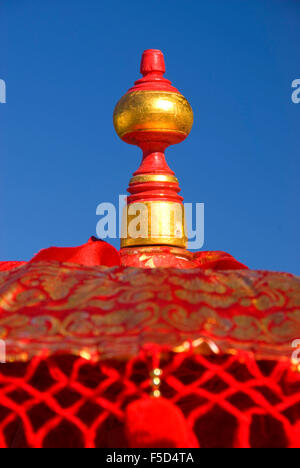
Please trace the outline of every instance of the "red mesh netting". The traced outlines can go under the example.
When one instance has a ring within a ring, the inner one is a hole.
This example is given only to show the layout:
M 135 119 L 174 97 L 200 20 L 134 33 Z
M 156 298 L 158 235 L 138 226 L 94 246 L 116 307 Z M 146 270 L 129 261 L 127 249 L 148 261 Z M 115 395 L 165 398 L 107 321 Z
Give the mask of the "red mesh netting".
M 26 363 L 12 363 L 0 366 L 0 447 L 88 447 L 119 448 L 128 447 L 124 426 L 126 405 L 134 400 L 148 396 L 151 389 L 151 380 L 149 376 L 150 362 L 142 356 L 123 362 L 111 361 L 92 363 L 81 358 L 68 355 L 61 355 L 48 358 L 36 358 Z M 199 355 L 169 353 L 161 362 L 162 373 L 161 394 L 180 408 L 202 447 L 300 447 L 300 378 L 298 373 L 292 370 L 289 362 L 265 361 L 256 361 L 248 354 L 206 357 Z

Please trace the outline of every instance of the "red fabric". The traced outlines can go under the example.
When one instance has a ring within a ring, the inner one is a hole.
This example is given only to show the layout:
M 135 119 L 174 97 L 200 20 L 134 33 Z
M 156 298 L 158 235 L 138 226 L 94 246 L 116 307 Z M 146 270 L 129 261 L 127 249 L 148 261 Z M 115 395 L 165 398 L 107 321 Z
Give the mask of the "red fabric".
M 64 248 L 56 247 L 51 247 L 47 249 L 41 250 L 38 254 L 34 256 L 31 262 L 48 261 L 54 261 L 65 262 L 89 266 L 94 266 L 98 265 L 107 266 L 116 266 L 120 265 L 120 256 L 118 251 L 111 245 L 105 242 L 92 237 L 86 244 L 78 247 L 68 247 Z
M 76 264 L 90 266 L 95 266 L 99 265 L 104 266 L 117 266 L 121 265 L 120 254 L 114 247 L 107 243 L 92 236 L 87 243 L 77 247 L 51 247 L 42 250 L 31 259 L 31 262 L 50 261 L 56 261 Z M 10 262 L 0 262 L 0 271 L 9 271 L 26 264 L 28 262 L 18 262 L 12 261 Z
M 211 252 L 201 251 L 203 252 L 198 252 L 194 254 L 194 260 L 196 261 L 200 268 L 206 269 L 219 270 L 231 270 L 248 269 L 248 267 L 236 260 L 234 257 L 227 253 L 220 251 L 215 251 Z
M 42 250 L 32 258 L 31 262 L 48 261 L 56 261 L 89 266 L 117 266 L 121 265 L 121 260 L 120 253 L 111 245 L 92 236 L 87 243 L 77 247 L 52 247 Z M 232 255 L 220 251 L 206 252 L 195 252 L 193 256 L 193 260 L 201 269 L 226 270 L 247 269 L 248 267 L 238 261 Z M 0 271 L 9 271 L 25 264 L 28 262 L 0 262 Z M 178 260 L 170 254 L 170 266 L 174 266 Z
M 9 261 L 7 262 L 0 262 L 0 272 L 3 271 L 9 271 L 21 266 L 25 265 L 27 263 L 25 262 Z
M 193 345 L 200 346 L 203 340 L 211 340 L 213 348 L 225 353 L 229 351 L 245 349 L 256 353 L 260 356 L 290 358 L 292 353 L 291 343 L 300 337 L 300 278 L 285 274 L 244 270 L 215 271 L 198 269 L 185 270 L 175 269 L 139 269 L 120 267 L 81 266 L 50 261 L 52 262 L 31 262 L 21 268 L 0 274 L 0 337 L 7 342 L 7 355 L 15 360 L 20 356 L 32 357 L 44 349 L 51 353 L 66 350 L 71 353 L 80 353 L 85 350 L 101 359 L 107 356 L 134 356 L 142 346 L 152 343 L 168 349 Z

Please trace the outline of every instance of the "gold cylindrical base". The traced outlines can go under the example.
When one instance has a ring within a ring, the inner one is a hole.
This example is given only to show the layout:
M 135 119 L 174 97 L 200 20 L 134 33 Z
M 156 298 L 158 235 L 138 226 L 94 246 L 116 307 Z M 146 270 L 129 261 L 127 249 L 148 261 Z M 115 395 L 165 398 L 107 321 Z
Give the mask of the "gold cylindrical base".
M 180 203 L 165 201 L 156 201 L 135 202 L 125 206 L 123 215 L 122 226 L 121 248 L 128 247 L 156 245 L 161 245 L 174 246 L 183 248 L 187 248 L 187 241 L 185 225 L 185 219 L 184 206 Z

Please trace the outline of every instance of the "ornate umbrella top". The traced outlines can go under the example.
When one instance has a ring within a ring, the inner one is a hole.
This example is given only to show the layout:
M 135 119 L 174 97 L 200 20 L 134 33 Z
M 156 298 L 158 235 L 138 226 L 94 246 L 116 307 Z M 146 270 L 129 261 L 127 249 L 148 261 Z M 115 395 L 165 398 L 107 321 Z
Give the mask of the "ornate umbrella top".
M 188 252 L 184 210 L 178 181 L 166 162 L 164 152 L 168 146 L 181 142 L 188 136 L 194 120 L 189 102 L 163 77 L 165 66 L 162 52 L 148 49 L 143 55 L 141 66 L 142 78 L 119 100 L 114 113 L 114 122 L 117 133 L 123 141 L 139 146 L 143 152 L 142 163 L 129 182 L 129 195 L 123 218 L 123 234 L 120 251 L 94 237 L 81 247 L 52 248 L 40 251 L 30 262 L 0 262 L 0 344 L 5 345 L 8 364 L 0 368 L 0 446 L 61 446 L 62 439 L 71 446 L 127 447 L 268 446 L 299 446 L 300 422 L 299 414 L 300 396 L 299 362 L 292 358 L 293 344 L 300 336 L 300 278 L 287 274 L 251 270 L 224 252 Z

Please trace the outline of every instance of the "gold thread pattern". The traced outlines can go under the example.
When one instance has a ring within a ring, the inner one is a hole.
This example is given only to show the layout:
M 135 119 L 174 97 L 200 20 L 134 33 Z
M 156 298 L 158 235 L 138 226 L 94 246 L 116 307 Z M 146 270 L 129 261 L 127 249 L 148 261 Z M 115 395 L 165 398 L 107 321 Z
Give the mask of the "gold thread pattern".
M 87 267 L 74 265 L 41 262 L 29 264 L 10 272 L 0 273 L 0 339 L 5 340 L 9 359 L 14 360 L 20 355 L 29 357 L 44 350 L 51 354 L 55 352 L 66 351 L 78 354 L 84 350 L 101 358 L 135 355 L 144 344 L 153 343 L 172 349 L 187 341 L 208 340 L 223 351 L 247 349 L 265 357 L 278 355 L 290 357 L 292 340 L 300 338 L 300 279 L 292 275 L 245 270 L 235 271 L 179 270 L 147 270 L 119 267 Z

